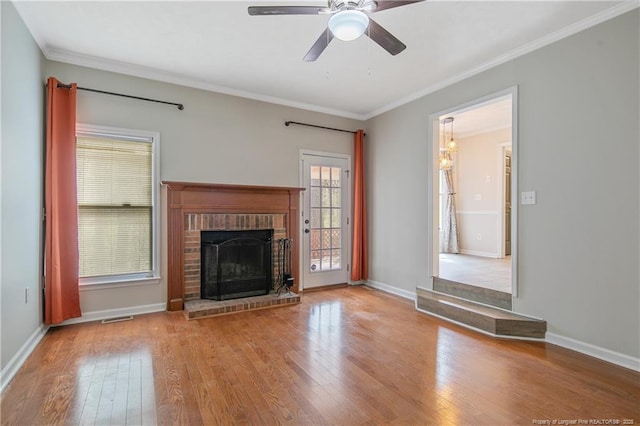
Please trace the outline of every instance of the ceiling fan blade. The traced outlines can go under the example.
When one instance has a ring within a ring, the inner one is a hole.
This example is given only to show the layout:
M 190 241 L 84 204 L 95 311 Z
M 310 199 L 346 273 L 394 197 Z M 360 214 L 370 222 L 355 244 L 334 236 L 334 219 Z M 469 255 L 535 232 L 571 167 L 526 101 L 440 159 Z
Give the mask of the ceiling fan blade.
M 325 49 L 334 37 L 330 30 L 327 28 L 320 36 L 313 45 L 304 57 L 304 61 L 309 62 L 315 61 L 321 54 Z
M 265 16 L 274 15 L 317 15 L 322 13 L 326 13 L 327 9 L 326 7 L 310 6 L 250 6 L 248 9 L 248 13 L 253 16 L 260 15 L 267 15 Z
M 424 1 L 424 0 L 405 1 L 403 0 L 376 0 L 377 6 L 374 11 L 376 12 L 379 11 L 392 8 L 403 6 Z
M 407 47 L 403 43 L 381 26 L 370 18 L 368 30 L 365 34 L 366 34 L 375 42 L 394 56 L 403 51 Z

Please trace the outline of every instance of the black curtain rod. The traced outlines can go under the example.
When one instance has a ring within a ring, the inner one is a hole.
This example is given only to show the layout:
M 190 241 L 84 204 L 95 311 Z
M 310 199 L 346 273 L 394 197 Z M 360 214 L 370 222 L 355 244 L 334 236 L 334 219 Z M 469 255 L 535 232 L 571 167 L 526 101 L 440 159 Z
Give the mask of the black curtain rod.
M 81 87 L 77 87 L 78 90 L 81 90 L 110 95 L 140 100 L 170 105 L 176 106 L 180 110 L 184 110 L 184 105 L 180 103 L 176 103 L 142 97 L 111 92 L 94 89 Z M 57 86 L 58 88 L 62 87 L 70 89 L 72 85 L 66 85 L 59 82 Z
M 355 134 L 358 132 L 354 131 L 346 130 L 328 127 L 311 124 L 292 121 L 286 121 L 284 126 L 289 126 L 290 124 L 294 124 L 298 125 L 311 127 L 318 128 L 335 131 L 343 132 L 348 133 Z

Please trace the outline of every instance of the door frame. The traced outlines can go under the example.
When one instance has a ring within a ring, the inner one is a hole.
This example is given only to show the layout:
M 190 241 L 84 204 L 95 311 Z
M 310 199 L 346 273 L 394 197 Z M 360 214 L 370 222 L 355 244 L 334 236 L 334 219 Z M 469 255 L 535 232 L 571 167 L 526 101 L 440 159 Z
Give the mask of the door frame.
M 345 160 L 348 168 L 347 170 L 349 178 L 348 187 L 346 191 L 346 199 L 341 201 L 347 212 L 346 239 L 345 246 L 343 249 L 347 260 L 346 265 L 348 273 L 351 267 L 352 251 L 352 239 L 353 239 L 351 222 L 352 214 L 353 181 L 351 173 L 353 169 L 352 156 L 349 154 L 343 154 L 332 152 L 327 152 L 304 149 L 300 149 L 299 154 L 299 186 L 306 189 L 304 181 L 304 165 L 303 160 L 305 155 L 310 155 L 329 158 L 335 158 Z M 304 250 L 304 243 L 302 240 L 298 248 L 298 253 L 300 269 L 300 290 L 304 291 L 304 273 L 303 268 L 305 267 Z M 305 198 L 303 193 L 300 199 L 300 210 L 299 233 L 304 239 L 304 223 L 303 216 L 305 208 L 304 202 Z M 350 274 L 347 274 L 347 283 L 351 285 Z
M 511 268 L 512 298 L 518 298 L 518 285 L 517 281 L 518 273 L 518 173 L 519 168 L 518 153 L 518 86 L 514 86 L 459 104 L 428 115 L 427 145 L 428 151 L 431 155 L 431 171 L 428 175 L 427 190 L 427 198 L 431 203 L 431 209 L 427 209 L 427 241 L 432 242 L 427 249 L 427 267 L 431 274 L 428 278 L 428 289 L 433 289 L 433 278 L 439 276 L 439 235 L 438 222 L 439 196 L 439 148 L 440 122 L 439 117 L 463 110 L 473 109 L 479 104 L 510 95 L 512 100 L 512 132 L 511 143 L 512 158 L 511 193 L 512 197 L 511 236 Z

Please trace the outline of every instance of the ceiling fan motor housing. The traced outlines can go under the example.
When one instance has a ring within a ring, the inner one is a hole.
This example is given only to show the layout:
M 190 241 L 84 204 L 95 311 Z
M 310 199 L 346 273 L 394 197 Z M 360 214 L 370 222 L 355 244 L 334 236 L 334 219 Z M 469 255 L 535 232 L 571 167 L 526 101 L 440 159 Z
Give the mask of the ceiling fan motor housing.
M 329 8 L 334 12 L 345 10 L 351 10 L 370 11 L 374 10 L 377 5 L 375 1 L 371 0 L 362 0 L 358 1 L 350 0 L 329 0 Z

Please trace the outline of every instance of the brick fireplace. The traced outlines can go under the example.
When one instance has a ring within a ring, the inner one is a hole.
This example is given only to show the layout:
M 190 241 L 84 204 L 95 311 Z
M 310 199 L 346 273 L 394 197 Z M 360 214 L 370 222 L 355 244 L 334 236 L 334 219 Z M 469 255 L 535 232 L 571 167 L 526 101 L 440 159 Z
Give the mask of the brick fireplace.
M 261 230 L 268 229 L 274 229 L 274 239 L 287 238 L 287 230 L 284 224 L 287 215 L 281 214 L 224 214 L 192 213 L 185 215 L 184 246 L 184 273 L 185 289 L 184 300 L 187 301 L 201 298 L 200 290 L 201 280 L 201 231 Z
M 290 237 L 293 241 L 293 253 L 298 253 L 299 227 L 299 208 L 301 188 L 189 183 L 181 182 L 162 182 L 167 187 L 168 239 L 168 300 L 167 311 L 183 310 L 185 301 L 200 300 L 201 231 L 220 230 L 233 230 L 274 229 L 274 239 Z M 298 292 L 299 275 L 298 256 L 293 255 L 292 259 L 291 272 L 294 278 L 293 292 Z

